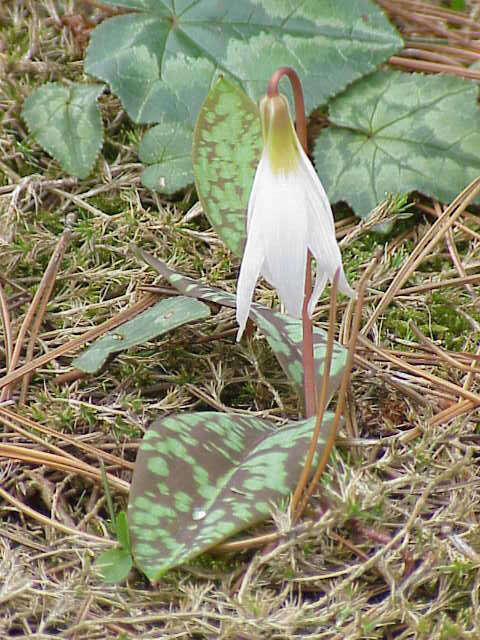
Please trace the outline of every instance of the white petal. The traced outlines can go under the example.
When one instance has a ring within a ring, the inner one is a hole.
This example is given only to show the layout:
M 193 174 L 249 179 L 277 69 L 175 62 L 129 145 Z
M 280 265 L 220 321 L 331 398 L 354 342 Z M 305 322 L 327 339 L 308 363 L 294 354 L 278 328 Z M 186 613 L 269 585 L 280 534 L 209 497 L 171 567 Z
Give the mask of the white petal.
M 264 248 L 265 260 L 261 270 L 262 275 L 277 289 L 279 297 L 284 304 L 288 313 L 296 317 L 301 317 L 304 295 L 304 284 L 306 263 L 307 221 L 302 191 L 298 189 L 297 174 L 275 175 L 270 171 L 267 163 L 263 169 L 262 181 L 256 191 L 255 205 L 251 214 L 249 234 L 259 237 Z
M 307 249 L 311 251 L 317 263 L 317 272 L 315 284 L 308 310 L 311 315 L 328 278 L 331 282 L 336 271 L 340 267 L 339 290 L 351 296 L 355 295 L 346 280 L 343 270 L 340 251 L 336 240 L 333 217 L 327 196 L 313 167 L 299 144 L 299 161 L 296 171 L 273 173 L 267 153 L 263 153 L 256 173 L 247 211 L 247 241 L 238 282 L 237 295 L 237 319 L 239 326 L 237 340 L 241 338 L 249 312 L 254 288 L 260 272 L 276 290 L 288 313 L 300 319 L 303 305 Z
M 332 282 L 336 269 L 340 268 L 340 274 L 338 286 L 340 292 L 355 298 L 355 293 L 348 284 L 343 269 L 340 250 L 336 238 L 333 217 L 328 199 L 319 179 L 308 158 L 303 154 L 301 163 L 303 174 L 302 179 L 308 203 L 308 246 L 317 263 L 317 278 L 311 300 L 309 304 L 309 313 L 311 314 L 325 285 L 325 276 Z
M 236 307 L 236 318 L 239 325 L 239 329 L 237 335 L 237 342 L 241 339 L 249 313 L 254 289 L 264 260 L 264 252 L 262 247 L 256 238 L 249 236 L 247 241 L 243 257 L 237 284 Z

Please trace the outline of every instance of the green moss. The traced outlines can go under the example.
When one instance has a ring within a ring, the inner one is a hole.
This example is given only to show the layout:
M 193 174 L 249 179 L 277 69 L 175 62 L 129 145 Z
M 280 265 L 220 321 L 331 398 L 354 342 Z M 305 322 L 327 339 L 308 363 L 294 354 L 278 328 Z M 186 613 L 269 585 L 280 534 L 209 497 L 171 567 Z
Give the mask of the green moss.
M 126 207 L 125 202 L 117 195 L 110 195 L 100 194 L 93 197 L 88 200 L 89 204 L 93 206 L 98 209 L 104 213 L 111 215 L 121 213 Z
M 461 297 L 454 299 L 453 295 L 458 296 L 458 290 L 451 294 L 446 291 L 429 293 L 416 308 L 411 304 L 404 306 L 393 306 L 388 309 L 384 319 L 384 326 L 390 333 L 398 338 L 410 341 L 418 341 L 410 326 L 410 321 L 414 322 L 425 336 L 435 341 L 441 341 L 444 349 L 462 351 L 467 341 L 471 336 L 472 328 L 468 319 L 458 312 L 459 307 L 465 304 Z M 477 320 L 478 313 L 474 310 L 470 310 L 470 315 Z

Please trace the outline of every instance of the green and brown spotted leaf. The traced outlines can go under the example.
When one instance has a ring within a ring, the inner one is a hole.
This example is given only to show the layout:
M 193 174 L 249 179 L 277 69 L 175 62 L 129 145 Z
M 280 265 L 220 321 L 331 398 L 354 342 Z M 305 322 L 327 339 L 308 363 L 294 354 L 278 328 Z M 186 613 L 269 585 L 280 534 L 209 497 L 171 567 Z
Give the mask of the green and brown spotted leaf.
M 280 429 L 256 417 L 228 415 L 214 412 L 200 412 L 165 417 L 155 422 L 145 435 L 138 454 L 129 497 L 128 518 L 133 555 L 136 565 L 153 582 L 172 567 L 183 564 L 241 530 L 267 518 L 274 504 L 291 493 L 302 469 L 316 418 L 288 424 Z M 325 414 L 317 454 L 322 450 L 332 425 L 332 414 Z
M 111 331 L 96 341 L 76 358 L 72 361 L 72 366 L 87 373 L 95 373 L 103 366 L 110 355 L 144 343 L 185 324 L 202 319 L 210 315 L 210 308 L 203 303 L 190 297 L 181 296 L 164 299 L 141 313 L 131 320 Z
M 210 91 L 199 113 L 194 132 L 192 153 L 195 182 L 202 207 L 210 222 L 230 250 L 238 256 L 242 256 L 246 235 L 246 210 L 256 168 L 261 155 L 262 141 L 258 109 L 254 102 L 236 85 L 224 78 L 220 78 Z
M 285 314 L 273 311 L 264 306 L 257 303 L 252 303 L 249 317 L 254 321 L 265 336 L 286 375 L 295 386 L 300 397 L 303 396 L 302 322 Z M 234 295 L 216 288 L 198 282 L 171 269 L 164 263 L 132 243 L 131 247 L 136 256 L 166 278 L 168 282 L 184 295 L 204 300 L 232 308 L 236 308 L 236 299 Z M 346 351 L 343 346 L 335 342 L 327 396 L 327 404 L 338 388 L 346 361 Z M 318 380 L 320 380 L 323 373 L 326 349 L 327 334 L 318 327 L 314 327 L 314 351 Z

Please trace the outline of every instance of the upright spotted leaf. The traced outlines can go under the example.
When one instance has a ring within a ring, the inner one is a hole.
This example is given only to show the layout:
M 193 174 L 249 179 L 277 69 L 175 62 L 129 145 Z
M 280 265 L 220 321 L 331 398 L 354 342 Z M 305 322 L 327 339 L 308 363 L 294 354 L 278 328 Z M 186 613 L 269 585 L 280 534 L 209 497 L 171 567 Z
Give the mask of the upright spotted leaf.
M 246 210 L 255 172 L 260 156 L 262 143 L 258 110 L 254 102 L 236 85 L 224 78 L 220 78 L 209 93 L 201 109 L 195 126 L 193 144 L 193 166 L 196 186 L 203 209 L 212 225 L 225 243 L 236 254 L 241 257 L 246 237 Z

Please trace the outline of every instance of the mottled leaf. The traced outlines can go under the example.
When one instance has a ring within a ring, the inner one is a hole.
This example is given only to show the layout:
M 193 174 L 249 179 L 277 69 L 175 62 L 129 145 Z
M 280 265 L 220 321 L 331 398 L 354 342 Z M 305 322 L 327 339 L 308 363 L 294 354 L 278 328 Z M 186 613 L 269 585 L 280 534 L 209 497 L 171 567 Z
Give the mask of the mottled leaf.
M 390 192 L 406 192 L 415 190 L 448 203 L 480 173 L 480 113 L 477 106 L 478 89 L 474 83 L 457 77 L 425 75 L 382 70 L 356 83 L 331 103 L 329 118 L 333 126 L 322 131 L 315 144 L 315 157 L 316 167 L 331 201 L 347 201 L 357 214 L 364 217 Z
M 285 314 L 273 311 L 262 305 L 253 302 L 250 312 L 250 318 L 255 322 L 264 334 L 286 375 L 296 387 L 300 397 L 303 397 L 302 322 Z M 236 299 L 234 295 L 216 288 L 200 283 L 169 268 L 166 264 L 142 250 L 133 244 L 132 249 L 139 259 L 143 260 L 164 277 L 184 295 L 213 302 L 232 308 L 236 308 Z M 346 351 L 343 346 L 335 342 L 327 396 L 327 404 L 338 388 L 346 361 Z M 319 381 L 323 373 L 327 336 L 325 332 L 314 326 L 314 352 Z
M 208 306 L 190 297 L 180 296 L 163 300 L 141 313 L 131 320 L 118 327 L 95 342 L 81 354 L 73 360 L 72 365 L 76 368 L 88 373 L 95 373 L 103 366 L 109 355 L 122 351 L 136 345 L 142 344 L 166 332 L 188 323 L 210 316 L 210 310 Z
M 156 580 L 170 568 L 184 563 L 239 531 L 268 517 L 273 505 L 293 491 L 301 471 L 316 418 L 288 424 L 279 429 L 258 418 L 209 412 L 202 412 L 165 417 L 155 422 L 145 435 L 138 453 L 129 499 L 128 516 L 134 561 L 150 580 Z M 332 415 L 326 414 L 317 451 L 323 447 L 331 429 Z
M 22 113 L 31 134 L 46 151 L 55 158 L 66 172 L 79 178 L 86 178 L 91 171 L 103 143 L 103 132 L 101 116 L 97 103 L 97 99 L 104 89 L 104 85 L 94 84 L 76 84 L 64 85 L 57 83 L 48 83 L 35 90 L 24 102 Z
M 100 555 L 96 560 L 94 564 L 94 568 L 102 577 L 105 582 L 110 583 L 115 583 L 123 581 L 128 575 L 133 565 L 131 553 L 128 549 L 121 547 L 108 550 Z
M 241 257 L 246 237 L 246 210 L 256 168 L 261 154 L 262 140 L 258 110 L 254 102 L 248 98 L 240 88 L 224 78 L 220 78 L 208 95 L 201 109 L 195 126 L 192 155 L 196 187 L 203 209 L 212 225 L 225 243 L 237 256 Z
M 108 82 L 134 120 L 151 123 L 156 102 L 162 109 L 162 101 L 154 96 L 165 97 L 161 83 L 167 62 L 181 54 L 194 58 L 205 58 L 240 81 L 251 97 L 256 99 L 265 92 L 269 76 L 279 66 L 289 64 L 298 69 L 304 86 L 308 111 L 313 108 L 386 60 L 402 46 L 402 41 L 379 8 L 369 0 L 331 0 L 319 2 L 315 0 L 204 0 L 173 2 L 169 0 L 105 0 L 108 4 L 134 9 L 134 13 L 114 17 L 103 21 L 92 33 L 85 63 L 86 71 Z

